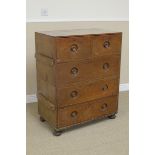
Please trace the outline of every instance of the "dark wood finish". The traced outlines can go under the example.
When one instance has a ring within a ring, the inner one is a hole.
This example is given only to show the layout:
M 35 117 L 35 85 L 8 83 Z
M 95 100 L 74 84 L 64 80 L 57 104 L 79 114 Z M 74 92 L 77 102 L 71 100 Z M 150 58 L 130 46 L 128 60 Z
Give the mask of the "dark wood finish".
M 109 97 L 100 99 L 87 102 L 83 104 L 83 103 L 71 106 L 66 107 L 64 108 L 60 108 L 58 111 L 58 128 L 62 128 L 66 126 L 70 126 L 82 122 L 95 119 L 99 117 L 104 116 L 111 115 L 116 112 L 118 107 L 117 103 L 118 97 L 116 96 L 112 96 L 114 97 Z
M 37 82 L 38 110 L 40 115 L 40 121 L 46 121 L 54 128 L 53 133 L 56 136 L 60 136 L 63 130 L 70 127 L 81 124 L 104 117 L 108 117 L 111 119 L 115 119 L 118 108 L 119 79 L 120 77 L 120 67 L 121 49 L 122 33 L 118 32 L 117 33 L 104 31 L 105 30 L 90 29 L 92 30 L 74 30 L 46 32 L 36 32 L 35 34 L 36 54 Z

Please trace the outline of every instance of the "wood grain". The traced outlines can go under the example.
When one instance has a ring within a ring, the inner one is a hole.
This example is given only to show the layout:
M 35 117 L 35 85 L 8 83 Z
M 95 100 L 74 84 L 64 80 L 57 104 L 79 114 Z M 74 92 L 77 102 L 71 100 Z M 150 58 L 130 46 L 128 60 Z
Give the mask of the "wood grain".
M 57 130 L 86 122 L 103 117 L 107 117 L 117 112 L 118 108 L 118 99 L 119 87 L 120 71 L 121 53 L 122 33 L 107 32 L 93 29 L 91 34 L 89 30 L 79 30 L 47 32 L 35 32 L 36 59 L 37 79 L 38 111 L 41 117 Z
M 103 80 L 92 81 L 80 83 L 71 84 L 62 88 L 58 88 L 57 91 L 57 102 L 58 106 L 62 107 L 75 104 L 81 103 L 104 97 L 116 95 L 118 94 L 119 89 L 118 85 L 119 81 L 118 79 L 101 79 Z M 74 93 L 74 96 L 71 94 Z
M 112 76 L 119 77 L 120 71 L 120 55 L 113 55 L 111 56 L 106 56 L 102 57 L 94 58 L 87 60 L 70 62 L 66 63 L 57 64 L 56 67 L 56 82 L 58 86 L 63 85 L 69 83 L 81 81 L 85 80 L 85 81 L 89 80 L 105 78 L 105 77 Z M 76 74 L 72 74 L 71 70 L 74 68 L 78 68 L 78 72 Z M 109 67 L 108 68 L 104 68 L 104 65 L 108 63 L 109 65 Z
M 87 59 L 91 58 L 92 54 L 91 47 L 91 38 L 88 36 L 85 36 L 81 37 L 60 37 L 56 39 L 56 44 L 58 45 L 57 48 L 57 62 L 64 62 L 71 61 L 79 59 Z
M 63 128 L 61 127 L 69 126 L 80 123 L 81 122 L 87 121 L 89 120 L 93 120 L 99 117 L 106 115 L 110 115 L 116 112 L 117 112 L 118 104 L 118 97 L 116 96 L 112 96 L 114 97 L 110 97 L 99 99 L 100 100 L 95 100 L 81 104 L 70 106 L 64 108 L 60 108 L 58 111 L 58 128 Z
M 93 42 L 92 50 L 93 56 L 101 56 L 105 55 L 120 54 L 121 50 L 122 37 L 122 33 L 119 33 L 115 34 L 106 34 L 94 36 L 92 43 Z M 104 43 L 107 43 L 105 42 L 109 42 L 109 47 L 104 46 Z
M 38 95 L 38 111 L 41 116 L 51 125 L 55 128 L 57 128 L 57 110 L 53 103 L 48 100 L 48 98 L 46 98 L 43 96 L 39 94 Z
M 50 58 L 56 58 L 56 49 L 55 38 L 41 33 L 36 32 L 35 35 L 35 46 L 36 52 L 37 54 L 41 54 Z

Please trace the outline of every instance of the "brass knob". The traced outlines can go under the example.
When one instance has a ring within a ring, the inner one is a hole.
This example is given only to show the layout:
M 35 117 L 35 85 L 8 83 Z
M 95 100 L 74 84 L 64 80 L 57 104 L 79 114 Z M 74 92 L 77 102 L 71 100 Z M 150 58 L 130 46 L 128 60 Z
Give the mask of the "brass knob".
M 105 103 L 101 106 L 101 110 L 104 111 L 106 110 L 108 105 Z
M 78 95 L 78 92 L 76 91 L 72 91 L 70 95 L 73 99 L 75 97 Z
M 105 41 L 103 45 L 105 49 L 106 48 L 109 48 L 110 46 L 110 42 L 109 41 Z
M 71 69 L 71 74 L 75 76 L 75 74 L 76 76 L 78 72 L 78 68 L 74 67 Z
M 73 118 L 76 118 L 78 114 L 78 112 L 77 111 L 73 111 L 71 114 L 72 119 Z
M 106 91 L 108 89 L 108 85 L 106 83 L 102 88 L 103 91 Z
M 78 50 L 78 45 L 77 44 L 73 44 L 70 49 L 72 52 L 77 52 Z
M 103 65 L 103 69 L 107 70 L 107 68 L 108 70 L 110 66 L 109 63 L 104 63 Z

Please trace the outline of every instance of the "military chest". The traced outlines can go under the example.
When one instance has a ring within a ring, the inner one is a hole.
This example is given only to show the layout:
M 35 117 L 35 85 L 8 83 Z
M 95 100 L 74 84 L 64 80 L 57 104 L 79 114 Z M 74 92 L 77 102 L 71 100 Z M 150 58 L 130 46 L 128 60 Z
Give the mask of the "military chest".
M 51 125 L 54 130 L 54 135 L 60 135 L 62 131 L 70 127 L 78 125 L 95 120 L 107 117 L 114 118 L 118 110 L 119 78 L 120 80 L 120 68 L 121 50 L 122 36 L 122 32 L 112 32 L 96 29 L 88 29 L 86 30 L 77 30 L 55 31 L 36 32 L 35 35 L 36 53 L 37 85 L 38 109 L 41 121 L 47 121 Z

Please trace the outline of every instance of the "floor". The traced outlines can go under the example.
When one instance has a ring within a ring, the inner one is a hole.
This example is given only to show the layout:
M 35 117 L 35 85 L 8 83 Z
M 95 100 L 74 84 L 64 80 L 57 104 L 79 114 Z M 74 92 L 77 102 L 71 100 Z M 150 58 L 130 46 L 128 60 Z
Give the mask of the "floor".
M 128 123 L 128 105 L 129 97 L 128 92 L 121 92 L 119 98 L 119 110 L 116 119 L 111 120 L 107 119 L 103 120 L 80 127 L 80 128 L 67 131 L 58 137 L 53 136 L 50 128 L 46 122 L 43 123 L 39 121 L 39 116 L 37 110 L 37 103 L 31 103 L 27 104 L 27 155 L 128 155 L 128 128 L 129 130 Z

